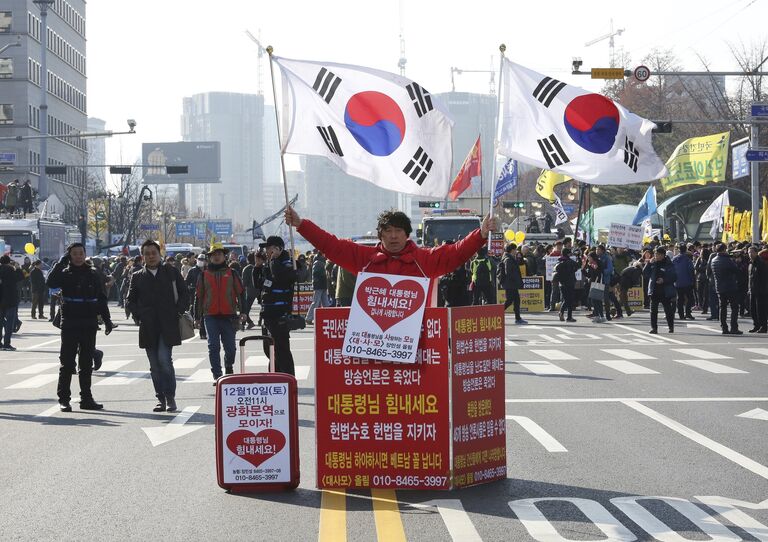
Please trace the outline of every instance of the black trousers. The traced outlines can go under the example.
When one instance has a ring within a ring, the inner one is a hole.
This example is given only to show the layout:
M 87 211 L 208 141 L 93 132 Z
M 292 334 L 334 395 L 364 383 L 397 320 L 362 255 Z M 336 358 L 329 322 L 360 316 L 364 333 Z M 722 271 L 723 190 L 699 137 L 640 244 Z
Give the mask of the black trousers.
M 691 316 L 693 304 L 693 285 L 688 287 L 676 287 L 677 295 L 677 310 L 679 318 L 683 319 L 687 316 Z
M 79 369 L 78 374 L 81 401 L 92 400 L 91 387 L 93 356 L 95 347 L 97 328 L 78 328 L 61 330 L 60 365 L 57 393 L 60 402 L 69 402 L 71 398 L 71 392 L 70 388 L 72 375 Z
M 519 293 L 517 289 L 505 289 L 506 296 L 506 300 L 504 306 L 505 311 L 510 305 L 514 305 L 514 312 L 516 320 L 521 320 L 520 311 L 520 298 Z
M 728 306 L 731 306 L 730 327 L 730 331 L 738 331 L 738 319 L 739 315 L 738 298 L 741 294 L 737 291 L 730 293 L 718 293 L 717 295 L 719 303 L 719 314 L 722 331 L 728 331 Z
M 561 284 L 559 287 L 561 301 L 561 306 L 559 312 L 560 315 L 564 315 L 567 314 L 567 319 L 572 319 L 572 315 L 574 299 L 574 289 L 569 286 L 565 286 Z M 554 307 L 554 303 L 552 303 L 551 307 Z M 554 300 L 554 294 L 553 297 Z
M 669 298 L 662 296 L 655 296 L 651 296 L 650 306 L 651 328 L 655 330 L 657 329 L 658 319 L 658 310 L 660 302 L 663 306 L 666 320 L 670 330 L 674 330 L 674 319 L 675 309 L 674 298 Z
M 751 315 L 753 322 L 753 327 L 756 328 L 765 330 L 768 326 L 768 295 L 761 295 L 753 294 L 750 296 L 751 306 Z
M 473 291 L 473 305 L 490 304 L 492 303 L 491 290 L 492 289 L 490 284 L 487 284 L 480 286 L 476 284 Z
M 290 331 L 285 323 L 281 322 L 279 318 L 264 318 L 263 323 L 270 336 L 273 338 L 275 351 L 275 372 L 285 373 L 295 376 L 294 360 L 290 348 Z M 268 358 L 270 355 L 268 341 L 264 341 L 264 351 Z
M 45 302 L 45 291 L 32 291 L 32 301 L 31 314 L 34 318 L 37 310 L 40 319 L 44 318 L 44 314 L 43 314 Z

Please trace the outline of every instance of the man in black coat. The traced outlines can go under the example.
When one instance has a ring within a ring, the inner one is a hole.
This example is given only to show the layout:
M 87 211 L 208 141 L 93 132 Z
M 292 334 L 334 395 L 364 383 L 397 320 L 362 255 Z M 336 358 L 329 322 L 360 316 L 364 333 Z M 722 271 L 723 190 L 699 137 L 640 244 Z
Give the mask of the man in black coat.
M 527 322 L 521 318 L 520 311 L 520 301 L 519 290 L 523 285 L 519 264 L 516 252 L 517 247 L 514 243 L 510 243 L 505 248 L 505 254 L 501 261 L 497 275 L 501 288 L 505 290 L 506 298 L 504 306 L 505 311 L 510 305 L 514 305 L 515 321 L 516 324 L 526 324 Z
M 0 350 L 5 350 L 14 351 L 17 349 L 11 345 L 11 337 L 17 323 L 18 313 L 18 307 L 20 299 L 19 292 L 19 284 L 23 279 L 23 272 L 12 264 L 10 257 L 4 254 L 0 259 Z
M 105 333 L 109 335 L 114 327 L 111 319 L 103 286 L 95 270 L 86 263 L 85 249 L 83 243 L 73 243 L 67 249 L 66 253 L 52 269 L 47 280 L 48 288 L 61 288 L 61 325 L 60 366 L 57 390 L 61 412 L 71 412 L 71 377 L 76 371 L 76 357 L 79 353 L 77 364 L 81 398 L 80 408 L 86 410 L 101 410 L 103 405 L 95 402 L 91 393 L 92 368 L 98 324 L 97 317 L 101 316 L 105 326 Z
M 768 264 L 759 256 L 758 247 L 753 245 L 749 247 L 748 253 L 750 262 L 749 267 L 749 284 L 750 310 L 753 321 L 753 328 L 748 331 L 751 333 L 768 333 Z
M 36 260 L 30 273 L 30 277 L 32 297 L 31 317 L 34 319 L 39 318 L 44 320 L 44 314 L 45 294 L 46 286 L 45 277 L 42 271 L 42 261 Z M 36 317 L 36 309 L 38 313 Z
M 264 325 L 274 341 L 275 371 L 295 375 L 294 361 L 290 348 L 290 331 L 285 316 L 291 313 L 294 288 L 297 278 L 297 272 L 294 268 L 289 253 L 285 251 L 283 239 L 277 236 L 269 236 L 265 243 L 260 244 L 260 248 L 264 249 L 267 256 L 267 263 L 264 267 L 264 277 L 262 301 L 262 317 Z M 264 347 L 265 352 L 269 357 L 269 344 L 265 340 Z
M 574 303 L 574 298 L 576 279 L 576 273 L 579 269 L 579 265 L 575 261 L 571 259 L 571 250 L 568 248 L 563 248 L 558 262 L 554 267 L 552 283 L 559 285 L 561 304 L 559 315 L 559 321 L 576 322 L 572 314 Z
M 739 269 L 727 252 L 725 244 L 721 243 L 717 245 L 715 257 L 711 261 L 711 268 L 714 281 L 714 287 L 719 303 L 719 316 L 723 334 L 743 335 L 743 332 L 738 329 L 738 281 Z M 730 331 L 728 325 L 728 305 L 731 305 Z
M 660 246 L 654 250 L 654 259 L 647 263 L 643 271 L 648 283 L 648 292 L 651 302 L 650 308 L 651 314 L 651 334 L 657 334 L 658 307 L 661 302 L 663 306 L 670 334 L 674 332 L 674 318 L 675 306 L 674 301 L 676 293 L 675 283 L 677 279 L 676 269 L 670 258 L 666 254 L 666 249 Z
M 145 264 L 143 268 L 132 275 L 127 300 L 127 305 L 131 312 L 139 321 L 139 347 L 145 349 L 149 360 L 151 377 L 158 403 L 152 411 L 157 412 L 167 411 L 174 412 L 178 409 L 175 400 L 176 381 L 172 358 L 172 348 L 181 344 L 181 338 L 179 328 L 179 316 L 188 309 L 187 289 L 180 272 L 171 264 L 162 264 L 159 245 L 156 241 L 149 239 L 140 246 Z

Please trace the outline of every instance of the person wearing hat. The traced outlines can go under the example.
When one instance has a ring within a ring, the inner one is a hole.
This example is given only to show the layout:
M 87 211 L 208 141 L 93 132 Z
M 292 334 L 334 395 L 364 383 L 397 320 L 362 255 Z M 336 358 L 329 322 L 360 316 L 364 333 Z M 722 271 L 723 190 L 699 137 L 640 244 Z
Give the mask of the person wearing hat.
M 275 372 L 280 372 L 295 375 L 294 362 L 290 347 L 290 330 L 284 316 L 292 312 L 293 295 L 297 274 L 289 253 L 285 250 L 283 238 L 276 236 L 269 236 L 265 242 L 258 245 L 264 250 L 267 259 L 263 269 L 262 306 L 261 316 L 265 327 L 273 340 L 275 361 Z M 269 343 L 265 341 L 264 346 L 265 353 L 269 356 Z
M 194 299 L 196 290 L 197 282 L 205 269 L 207 264 L 207 259 L 206 254 L 201 253 L 196 256 L 194 266 L 190 268 L 185 278 L 189 299 Z M 207 339 L 204 323 L 201 319 L 198 326 L 200 339 Z
M 236 349 L 235 335 L 238 315 L 241 323 L 246 321 L 244 288 L 239 273 L 227 265 L 227 255 L 229 251 L 219 243 L 213 243 L 208 253 L 209 263 L 207 267 L 199 276 L 196 283 L 194 311 L 196 321 L 203 321 L 207 335 L 209 358 L 214 381 L 222 376 L 220 352 L 222 346 L 225 353 L 224 366 L 226 374 L 233 374 Z

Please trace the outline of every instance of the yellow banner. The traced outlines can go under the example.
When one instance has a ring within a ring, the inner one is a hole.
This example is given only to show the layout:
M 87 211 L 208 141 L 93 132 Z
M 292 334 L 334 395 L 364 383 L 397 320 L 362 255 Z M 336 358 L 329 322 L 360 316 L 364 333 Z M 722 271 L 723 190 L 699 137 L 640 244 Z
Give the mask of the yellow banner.
M 743 212 L 734 212 L 733 220 L 732 225 L 732 231 L 731 236 L 733 240 L 737 241 L 741 241 L 742 229 L 741 230 L 742 224 Z
M 729 241 L 729 237 L 733 232 L 734 219 L 735 211 L 735 207 L 730 205 L 725 207 L 724 212 L 723 228 L 722 239 L 721 239 L 723 243 L 727 243 Z
M 88 232 L 95 237 L 100 238 L 105 238 L 107 231 L 107 226 L 108 210 L 107 205 L 108 203 L 106 199 L 89 199 L 87 203 L 87 208 L 88 212 L 87 221 Z
M 542 198 L 547 199 L 550 203 L 555 201 L 554 187 L 558 185 L 565 183 L 571 180 L 571 178 L 562 174 L 556 173 L 550 170 L 542 170 L 542 171 L 536 182 L 536 191 Z
M 729 132 L 725 132 L 706 136 L 691 138 L 682 142 L 675 150 L 666 165 L 670 173 L 669 177 L 660 180 L 662 187 L 665 191 L 691 184 L 704 185 L 710 182 L 721 182 L 725 180 L 729 143 Z

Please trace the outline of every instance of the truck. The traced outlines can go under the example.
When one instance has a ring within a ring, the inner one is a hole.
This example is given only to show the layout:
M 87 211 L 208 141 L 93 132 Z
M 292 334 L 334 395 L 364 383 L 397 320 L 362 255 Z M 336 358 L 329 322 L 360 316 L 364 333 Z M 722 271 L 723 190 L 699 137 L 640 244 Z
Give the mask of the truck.
M 471 214 L 471 210 L 460 209 L 455 211 L 447 211 L 443 213 L 438 213 L 434 211 L 429 215 L 424 216 L 417 232 L 417 238 L 424 247 L 429 248 L 441 245 L 446 241 L 457 241 L 464 238 L 470 233 L 481 226 L 481 220 L 479 216 Z
M 59 221 L 34 218 L 25 218 L 21 219 L 0 219 L 0 238 L 5 244 L 4 252 L 10 255 L 12 259 L 22 264 L 24 257 L 35 257 L 42 260 L 55 261 L 63 254 L 67 246 L 72 242 L 80 240 L 80 234 L 76 227 Z M 28 243 L 36 247 L 33 254 L 28 254 L 26 250 Z

